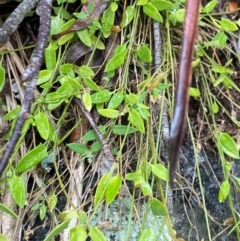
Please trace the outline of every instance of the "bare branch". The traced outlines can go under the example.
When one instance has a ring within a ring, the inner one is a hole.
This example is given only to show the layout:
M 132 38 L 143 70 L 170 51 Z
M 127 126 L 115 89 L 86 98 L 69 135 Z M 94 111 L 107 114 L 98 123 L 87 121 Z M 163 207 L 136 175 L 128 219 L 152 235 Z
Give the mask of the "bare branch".
M 0 174 L 2 174 L 7 165 L 8 161 L 12 154 L 16 144 L 19 139 L 21 134 L 22 128 L 26 120 L 29 116 L 30 111 L 32 102 L 33 102 L 37 79 L 38 73 L 41 66 L 45 47 L 46 47 L 48 41 L 50 30 L 50 25 L 52 4 L 52 0 L 40 0 L 40 1 L 37 7 L 37 12 L 40 17 L 40 24 L 38 37 L 35 49 L 34 49 L 32 57 L 30 63 L 23 74 L 22 79 L 27 82 L 27 86 L 25 94 L 25 98 L 21 110 L 11 137 L 4 152 L 0 162 Z
M 11 14 L 0 29 L 0 45 L 1 45 L 5 44 L 8 38 L 11 34 L 15 32 L 19 25 L 22 21 L 27 13 L 32 9 L 35 7 L 39 0 L 24 0 L 24 1 L 19 4 L 19 5 Z

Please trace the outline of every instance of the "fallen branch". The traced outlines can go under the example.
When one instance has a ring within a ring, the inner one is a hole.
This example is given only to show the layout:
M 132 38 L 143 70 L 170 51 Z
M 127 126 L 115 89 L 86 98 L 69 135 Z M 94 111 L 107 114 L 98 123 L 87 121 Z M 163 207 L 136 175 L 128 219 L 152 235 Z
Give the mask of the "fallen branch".
M 0 45 L 1 45 L 5 44 L 9 36 L 15 32 L 27 13 L 35 7 L 39 0 L 23 0 L 14 11 L 13 11 L 0 29 Z
M 3 155 L 0 161 L 0 174 L 2 174 L 5 169 L 9 159 L 10 158 L 17 143 L 20 137 L 23 125 L 28 118 L 30 114 L 31 105 L 33 101 L 34 97 L 34 93 L 36 86 L 37 79 L 38 73 L 42 64 L 44 50 L 47 44 L 50 32 L 50 25 L 52 5 L 52 0 L 40 0 L 37 7 L 37 13 L 40 17 L 40 24 L 38 37 L 35 49 L 34 50 L 30 62 L 22 76 L 22 80 L 27 82 L 27 87 L 25 93 L 25 98 L 23 102 L 21 110 L 14 129 L 9 141 L 3 153 Z

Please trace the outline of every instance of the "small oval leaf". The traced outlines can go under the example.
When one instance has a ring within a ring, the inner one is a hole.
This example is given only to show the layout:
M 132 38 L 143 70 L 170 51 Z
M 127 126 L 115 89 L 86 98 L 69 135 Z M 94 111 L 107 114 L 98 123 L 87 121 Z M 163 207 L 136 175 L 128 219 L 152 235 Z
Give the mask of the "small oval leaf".
M 222 148 L 224 153 L 233 158 L 238 159 L 239 159 L 239 153 L 237 145 L 234 141 L 231 136 L 230 136 L 226 133 L 219 132 L 219 137 L 221 145 Z
M 152 57 L 150 49 L 145 45 L 142 45 L 137 51 L 137 55 L 140 59 L 141 60 L 147 63 L 151 63 L 152 61 Z
M 229 32 L 237 31 L 238 29 L 237 25 L 235 23 L 228 19 L 221 19 L 220 24 L 222 30 L 225 31 L 231 31 Z
M 218 198 L 220 203 L 221 203 L 228 197 L 230 190 L 230 185 L 228 181 L 223 181 L 221 184 L 219 192 L 219 194 Z
M 105 117 L 115 119 L 113 118 L 117 118 L 119 115 L 119 111 L 111 109 L 102 109 L 98 110 L 99 114 Z
M 154 175 L 163 180 L 167 182 L 168 180 L 168 171 L 166 167 L 161 164 L 154 164 L 150 166 L 152 167 L 151 168 Z
M 162 17 L 159 12 L 153 4 L 149 3 L 148 3 L 144 5 L 143 8 L 143 12 L 148 16 L 158 22 L 162 23 L 163 21 Z
M 137 128 L 140 132 L 144 133 L 145 131 L 145 129 L 143 121 L 140 115 L 135 109 L 131 109 L 129 112 L 129 114 L 128 118 L 129 122 Z
M 113 133 L 116 135 L 128 135 L 136 132 L 138 130 L 135 128 L 130 126 L 120 125 L 114 125 L 112 131 L 113 129 Z
M 41 137 L 45 140 L 47 140 L 49 136 L 50 130 L 50 124 L 47 116 L 46 113 L 42 112 L 38 112 L 34 117 L 36 127 Z
M 166 216 L 168 213 L 167 209 L 158 199 L 154 198 L 150 201 L 150 205 L 153 215 L 158 216 Z
M 89 234 L 89 235 L 92 240 L 93 241 L 107 241 L 103 234 L 98 228 L 99 227 L 90 227 Z
M 23 208 L 24 205 L 26 201 L 26 193 L 24 181 L 23 176 L 21 176 L 19 177 L 14 175 L 10 178 L 8 178 L 8 183 L 9 189 L 14 200 L 17 204 L 19 207 Z
M 108 184 L 111 177 L 109 173 L 107 173 L 103 175 L 100 180 L 97 186 L 97 188 L 94 198 L 94 207 L 96 207 L 102 202 L 105 197 L 106 192 L 106 188 Z
M 110 100 L 108 106 L 109 109 L 114 109 L 118 108 L 120 104 L 121 104 L 124 99 L 124 95 L 123 92 L 118 92 L 114 94 Z
M 30 151 L 20 160 L 15 169 L 15 172 L 24 172 L 38 165 L 42 160 L 48 156 L 47 149 L 43 144 L 39 144 L 39 145 Z
M 126 27 L 133 19 L 135 15 L 136 10 L 134 6 L 129 6 L 124 10 L 122 20 L 120 25 L 121 27 L 122 28 Z
M 114 200 L 120 189 L 122 184 L 122 177 L 120 176 L 112 176 L 107 186 L 106 193 L 106 201 L 108 205 Z
M 96 104 L 97 103 L 103 103 L 109 100 L 111 96 L 111 92 L 109 92 L 109 91 L 105 89 L 106 90 L 103 90 L 93 94 L 92 96 L 91 94 L 92 103 Z

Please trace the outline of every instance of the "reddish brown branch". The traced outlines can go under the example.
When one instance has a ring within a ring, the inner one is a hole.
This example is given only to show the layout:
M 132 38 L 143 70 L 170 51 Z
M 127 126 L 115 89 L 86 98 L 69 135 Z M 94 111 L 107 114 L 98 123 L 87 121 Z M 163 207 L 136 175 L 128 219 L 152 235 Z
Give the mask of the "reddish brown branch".
M 182 48 L 180 58 L 180 62 L 177 81 L 175 96 L 174 113 L 172 122 L 171 126 L 170 137 L 170 151 L 169 155 L 170 163 L 170 168 L 169 173 L 171 187 L 173 185 L 176 167 L 178 162 L 179 151 L 183 136 L 186 119 L 186 115 L 188 108 L 188 103 L 189 99 L 188 90 L 191 84 L 192 72 L 191 64 L 193 55 L 196 34 L 197 30 L 198 16 L 200 0 L 187 0 L 185 17 L 184 24 L 182 43 Z

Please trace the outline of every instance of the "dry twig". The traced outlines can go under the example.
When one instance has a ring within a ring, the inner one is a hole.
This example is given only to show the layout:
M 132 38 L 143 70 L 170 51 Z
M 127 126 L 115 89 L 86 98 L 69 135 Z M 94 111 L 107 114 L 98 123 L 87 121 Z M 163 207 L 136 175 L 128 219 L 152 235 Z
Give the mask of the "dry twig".
M 27 82 L 27 87 L 25 93 L 25 98 L 18 118 L 14 129 L 10 139 L 3 153 L 0 163 L 0 174 L 2 174 L 7 164 L 19 139 L 21 134 L 22 128 L 26 120 L 29 116 L 31 105 L 33 101 L 34 97 L 34 92 L 36 85 L 38 73 L 40 69 L 42 62 L 44 51 L 48 41 L 50 30 L 50 25 L 52 4 L 52 0 L 40 0 L 37 7 L 37 12 L 40 17 L 40 24 L 38 37 L 35 49 L 34 50 L 30 62 L 22 76 L 22 80 Z

